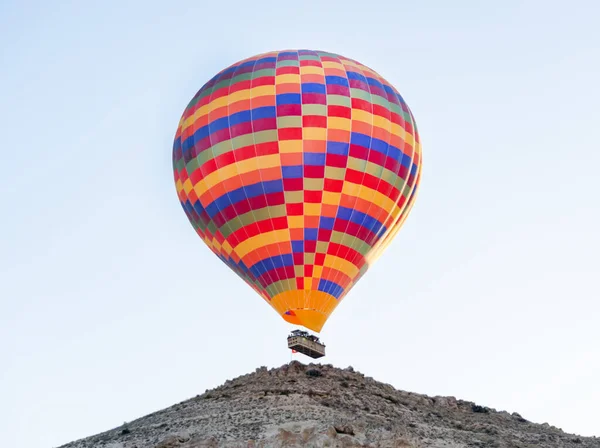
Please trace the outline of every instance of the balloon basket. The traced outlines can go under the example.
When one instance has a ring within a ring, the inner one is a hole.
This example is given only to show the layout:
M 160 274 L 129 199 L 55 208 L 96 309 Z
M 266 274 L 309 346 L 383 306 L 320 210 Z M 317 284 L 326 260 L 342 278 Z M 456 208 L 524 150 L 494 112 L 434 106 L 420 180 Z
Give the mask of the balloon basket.
M 325 356 L 325 344 L 319 341 L 319 338 L 304 331 L 300 330 L 294 330 L 288 337 L 288 348 L 294 353 L 298 352 L 315 359 Z

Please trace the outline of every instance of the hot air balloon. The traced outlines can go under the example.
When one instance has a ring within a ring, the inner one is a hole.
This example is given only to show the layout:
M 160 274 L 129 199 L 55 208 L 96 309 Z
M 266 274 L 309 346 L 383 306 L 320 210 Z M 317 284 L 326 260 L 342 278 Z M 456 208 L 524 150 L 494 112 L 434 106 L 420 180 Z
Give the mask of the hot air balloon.
M 390 243 L 405 221 L 415 201 L 421 170 L 421 146 L 413 115 L 398 91 L 375 71 L 347 57 L 322 51 L 294 50 L 261 54 L 231 65 L 206 82 L 187 105 L 179 122 L 173 146 L 174 179 L 180 202 L 195 231 L 211 250 L 254 290 L 286 321 L 318 333 L 337 306 Z

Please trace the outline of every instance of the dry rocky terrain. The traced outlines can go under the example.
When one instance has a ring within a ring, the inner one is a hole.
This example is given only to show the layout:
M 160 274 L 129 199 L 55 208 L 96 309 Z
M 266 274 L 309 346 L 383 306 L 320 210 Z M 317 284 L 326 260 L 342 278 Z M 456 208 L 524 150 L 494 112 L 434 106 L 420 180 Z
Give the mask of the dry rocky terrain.
M 511 414 L 450 397 L 433 397 L 397 390 L 353 370 L 335 368 L 330 365 L 304 364 L 295 361 L 276 369 L 259 368 L 253 373 L 239 377 L 193 398 L 106 432 L 65 445 L 60 448 L 148 448 L 251 447 L 337 447 L 458 448 L 468 447 L 511 448 L 555 447 L 568 448 L 600 448 L 600 438 L 587 438 L 569 434 L 547 424 L 533 424 L 516 413 Z

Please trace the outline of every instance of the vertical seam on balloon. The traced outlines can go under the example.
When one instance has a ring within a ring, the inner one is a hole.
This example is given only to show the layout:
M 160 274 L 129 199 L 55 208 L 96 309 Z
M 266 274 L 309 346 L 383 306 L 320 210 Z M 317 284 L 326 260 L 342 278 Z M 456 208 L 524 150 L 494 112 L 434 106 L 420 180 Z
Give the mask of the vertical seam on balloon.
M 252 113 L 253 108 L 252 105 L 252 89 L 254 82 L 254 71 L 256 67 L 256 60 L 252 68 L 250 86 L 250 101 L 251 127 L 252 131 L 251 133 L 253 140 L 254 148 L 256 156 L 254 158 L 261 181 L 261 188 L 265 197 L 265 202 L 267 197 L 261 172 L 258 162 L 258 155 L 256 143 Z M 278 286 L 280 280 L 278 274 L 277 276 L 278 280 L 272 283 L 274 290 L 280 293 L 284 292 L 282 287 L 280 292 Z M 270 206 L 266 202 L 266 209 L 273 228 L 275 228 L 270 211 Z M 263 274 L 268 273 L 267 278 L 274 279 L 274 274 L 275 268 L 270 272 L 266 270 Z M 283 258 L 279 246 L 276 247 L 283 266 Z M 253 208 L 251 209 L 253 218 L 256 224 L 256 219 Z M 273 90 L 275 90 L 275 85 L 273 85 Z M 275 294 L 274 297 L 279 294 Z
M 234 269 L 234 272 L 246 282 L 253 289 L 254 289 L 253 285 L 257 286 L 251 275 L 245 273 L 242 275 Z M 221 166 L 216 169 L 218 178 L 221 182 L 227 180 L 222 178 L 221 173 Z M 209 138 L 211 144 L 210 148 L 213 155 L 213 159 L 216 160 L 218 156 L 215 154 L 211 139 Z M 233 230 L 228 219 L 224 224 L 231 231 L 230 236 L 233 232 L 232 231 Z M 229 80 L 228 85 L 228 96 L 231 88 L 231 84 L 233 80 L 233 73 L 232 76 Z M 234 68 L 234 73 L 239 69 L 242 62 L 240 62 L 237 67 Z M 209 98 L 209 105 L 212 101 L 213 90 Z M 233 144 L 231 141 L 231 134 L 229 141 L 233 149 Z M 211 198 L 212 196 L 214 201 L 217 199 L 211 194 Z M 222 70 L 220 74 L 221 75 L 226 70 Z M 229 127 L 229 114 L 227 117 Z M 227 106 L 229 113 L 229 102 Z M 248 237 L 246 229 L 244 231 Z M 231 192 L 226 192 L 227 195 Z
M 352 96 L 350 90 L 349 80 L 346 68 L 342 61 L 341 56 L 335 55 L 334 57 L 343 68 L 346 75 L 346 80 L 348 83 L 348 97 L 350 101 L 350 105 L 349 107 L 351 116 L 350 119 L 350 128 L 348 131 L 348 153 L 346 157 L 344 171 L 343 170 L 342 189 L 345 184 L 345 175 L 347 170 L 349 158 L 349 151 L 351 140 L 352 107 L 351 100 L 352 102 Z M 336 216 L 333 217 L 333 222 L 331 234 L 327 242 L 327 245 L 325 251 L 325 258 L 328 256 L 332 238 L 333 236 L 335 224 L 337 220 L 337 215 L 340 205 L 338 201 L 336 212 Z M 331 290 L 333 287 L 333 280 L 329 280 L 327 286 L 323 288 L 323 292 L 330 295 L 336 299 Z M 337 252 L 336 255 L 331 254 L 333 259 L 330 269 L 333 271 L 336 263 Z M 327 168 L 327 161 L 325 165 L 325 171 Z M 327 148 L 325 157 L 327 158 Z M 341 193 L 340 191 L 340 201 L 341 199 Z M 325 265 L 325 259 L 324 261 L 323 265 Z
M 327 143 L 329 135 L 329 117 L 328 110 L 327 87 L 325 68 L 323 65 L 323 61 L 319 52 L 315 52 L 320 62 L 323 79 L 323 84 L 325 88 L 325 116 L 326 120 L 325 133 L 325 151 L 324 155 L 325 159 L 323 166 L 323 182 L 322 195 L 319 207 L 319 222 L 317 226 L 317 236 L 315 250 L 315 261 L 316 259 L 317 249 L 319 242 L 319 232 L 320 232 L 323 215 L 323 196 L 325 176 L 327 153 Z M 315 306 L 319 312 L 324 313 L 324 303 L 321 303 L 319 307 Z M 318 279 L 320 284 L 323 269 L 323 265 Z M 317 263 L 313 263 L 313 279 L 314 277 L 314 271 Z M 324 264 L 325 252 L 322 265 Z M 318 283 L 316 289 L 318 292 Z
M 415 183 L 410 194 L 407 195 L 405 204 L 399 208 L 398 215 L 394 218 L 387 231 L 382 234 L 374 251 L 373 257 L 369 257 L 372 264 L 383 252 L 388 246 L 393 238 L 398 232 L 407 216 L 405 212 L 407 208 L 412 191 L 417 185 L 417 178 L 415 175 Z M 414 159 L 416 151 L 416 137 L 415 144 L 412 145 L 412 152 L 410 158 L 410 166 L 406 178 L 400 190 L 400 194 L 395 204 L 397 206 L 404 196 L 403 192 L 408 182 L 412 168 L 415 164 Z M 408 133 L 405 126 L 401 126 L 404 132 L 402 150 L 403 155 L 405 155 L 406 145 L 406 136 Z M 398 92 L 392 87 L 400 104 L 401 111 L 403 105 L 408 106 Z M 414 118 L 409 111 L 411 126 L 413 126 L 413 137 L 415 137 L 415 133 Z M 416 169 L 420 170 L 420 159 Z M 405 122 L 407 121 L 403 118 Z
M 377 192 L 379 192 L 379 186 L 380 186 L 383 174 L 383 169 L 385 169 L 384 165 L 380 167 L 382 171 L 377 181 L 377 184 L 371 195 L 367 209 L 364 213 L 365 215 L 360 225 L 362 228 L 368 216 L 379 222 L 379 219 L 382 213 L 381 209 L 377 217 L 368 215 L 371 209 Z M 390 150 L 390 146 L 392 127 L 391 117 L 390 115 L 389 124 L 389 132 L 387 146 L 385 155 L 386 159 Z M 352 279 L 348 287 L 349 288 L 356 283 L 356 282 L 360 277 L 360 272 L 363 268 L 362 266 L 356 276 L 356 278 Z M 354 264 L 359 258 L 356 254 L 350 262 Z M 372 99 L 373 95 L 371 91 L 371 85 L 367 82 Z M 389 101 L 387 98 L 387 91 L 386 94 L 386 100 L 388 103 L 388 111 L 390 110 L 390 106 Z M 373 139 L 374 130 L 372 128 L 371 133 L 371 143 Z M 367 263 L 367 253 L 364 257 L 365 266 Z M 371 251 L 376 242 L 375 240 L 371 245 L 370 249 Z M 366 79 L 365 71 L 361 69 L 362 74 Z M 374 109 L 374 105 L 372 102 L 372 110 Z M 373 110 L 373 122 L 374 120 L 374 115 L 375 115 Z M 369 162 L 370 163 L 367 158 L 367 166 Z M 367 265 L 364 269 L 368 269 Z M 381 79 L 378 80 L 381 82 Z M 387 194 L 389 195 L 389 191 Z M 382 225 L 383 228 L 383 222 Z
M 418 183 L 420 180 L 420 164 L 417 167 L 418 172 L 418 176 L 415 177 L 415 183 L 417 184 L 411 191 L 407 206 L 403 210 L 401 217 L 395 224 L 392 228 L 392 232 L 386 233 L 386 238 L 383 242 L 377 249 L 372 258 L 370 262 L 372 263 L 376 261 L 383 253 L 391 243 L 400 230 L 403 226 L 411 211 L 416 200 L 417 195 L 418 191 Z
M 390 130 L 389 128 L 388 143 L 387 141 L 388 146 L 387 150 L 386 157 L 388 157 L 392 140 L 393 130 L 392 109 L 390 98 L 389 99 L 390 93 L 384 89 L 386 95 L 386 99 L 388 103 L 388 110 L 390 113 L 389 122 Z M 386 217 L 382 223 L 382 227 L 379 231 L 375 233 L 371 250 L 374 250 L 379 240 L 378 234 L 386 232 L 382 229 L 385 227 L 385 222 L 387 219 Z M 383 85 L 387 85 L 390 89 L 393 89 L 390 83 L 389 83 L 380 76 L 379 75 L 379 80 Z M 387 190 L 385 196 L 388 198 L 393 189 L 395 188 L 393 183 L 390 183 L 390 186 Z M 377 219 L 379 222 L 379 218 L 385 215 L 381 209 Z M 393 206 L 389 213 L 391 215 L 393 208 Z M 402 150 L 402 156 L 405 154 Z M 399 173 L 393 173 L 397 176 Z M 386 169 L 384 164 L 383 169 Z M 400 167 L 401 165 L 401 159 L 400 161 Z M 395 95 L 392 90 L 392 93 Z M 399 150 L 402 148 L 398 148 Z
M 236 158 L 235 150 L 233 144 L 232 137 L 230 133 L 230 138 L 232 153 L 234 160 L 233 166 L 235 169 L 236 175 L 240 182 L 241 187 L 244 194 L 245 200 L 250 204 L 246 194 L 245 195 L 244 187 L 241 176 L 238 169 L 238 162 Z M 232 85 L 232 82 L 230 82 L 228 90 L 227 113 L 228 128 L 231 129 L 230 114 L 230 102 L 229 97 Z M 263 288 L 257 278 L 254 283 L 255 287 L 261 290 L 260 296 L 266 299 L 263 294 L 262 291 Z M 241 228 L 246 236 L 246 240 L 251 238 L 245 225 L 241 227 Z M 233 81 L 236 72 L 240 70 L 242 63 L 240 63 L 238 67 L 235 69 L 231 79 Z M 250 95 L 251 88 L 251 84 L 250 82 L 249 93 Z M 236 217 L 242 216 L 237 214 L 237 209 L 236 212 Z M 251 210 L 253 218 L 254 218 L 253 210 Z M 244 262 L 240 256 L 240 262 Z M 231 250 L 234 251 L 238 245 Z M 251 101 L 250 103 L 250 113 L 251 111 Z M 250 265 L 246 267 L 250 270 Z M 232 206 L 236 209 L 235 205 Z M 253 277 L 248 277 L 251 279 Z M 253 62 L 256 64 L 256 61 Z M 230 192 L 226 192 L 229 194 Z
M 412 152 L 410 156 L 410 165 L 408 169 L 406 178 L 402 186 L 398 201 L 402 200 L 402 198 L 406 198 L 404 205 L 399 208 L 398 216 L 394 219 L 393 223 L 394 235 L 397 233 L 405 219 L 405 212 L 409 204 L 412 192 L 417 184 L 415 175 L 415 182 L 409 192 L 404 197 L 404 190 L 410 178 L 412 170 L 415 165 L 416 165 L 418 170 L 420 166 L 420 159 L 418 166 L 415 163 L 415 154 L 417 154 L 417 148 L 414 123 L 414 118 L 410 112 L 410 110 L 398 92 L 396 92 L 401 106 L 405 106 L 409 111 L 409 118 L 411 125 L 413 128 L 412 134 L 408 133 L 405 126 L 403 127 L 404 133 L 402 154 L 405 154 L 407 144 L 406 141 L 406 135 L 408 134 L 412 135 L 415 140 L 414 144 L 412 146 Z M 391 240 L 392 232 L 386 232 L 385 239 L 380 249 L 385 249 Z
M 417 154 L 419 158 L 413 186 L 407 199 L 407 202 L 400 215 L 401 217 L 394 228 L 394 232 L 386 236 L 386 240 L 378 250 L 375 259 L 377 259 L 389 245 L 395 236 L 401 228 L 406 220 L 415 203 L 420 184 L 422 165 L 422 154 L 420 141 L 417 143 L 418 132 L 416 122 L 412 113 L 408 105 L 404 103 L 407 109 L 411 119 L 411 123 L 413 127 L 413 136 L 415 140 L 415 144 L 413 146 L 413 152 L 412 165 L 415 165 L 414 160 L 414 155 Z
M 212 101 L 212 98 L 215 92 L 215 86 L 217 85 L 221 75 L 227 69 L 223 69 L 215 78 L 215 83 L 211 86 L 212 90 L 209 96 L 207 104 L 208 109 L 206 114 L 207 118 L 207 122 L 209 143 L 209 147 L 205 151 L 209 150 L 212 155 L 211 161 L 215 159 L 215 154 L 213 145 L 212 140 L 212 134 L 210 131 L 210 126 L 211 122 L 210 115 L 210 105 Z M 211 204 L 215 202 L 217 198 L 214 197 L 211 187 L 206 190 L 212 200 Z M 219 182 L 223 181 L 219 167 L 215 171 Z M 231 228 L 228 221 L 223 224 L 228 226 L 229 230 L 231 230 Z M 209 217 L 214 224 L 218 231 L 219 229 L 213 219 Z M 214 234 L 213 238 L 217 236 Z M 207 163 L 205 162 L 203 165 Z M 207 229 L 208 231 L 208 224 Z
M 367 170 L 369 161 L 369 157 L 371 153 L 373 144 L 374 110 L 374 106 L 373 97 L 367 76 L 365 74 L 365 70 L 363 70 L 362 64 L 357 63 L 357 67 L 363 77 L 366 84 L 370 99 L 371 119 L 370 137 L 369 146 L 365 160 L 365 164 L 362 179 L 355 197 L 354 205 L 350 217 L 353 215 L 356 210 L 356 205 L 361 198 L 361 192 L 363 191 L 365 179 L 367 175 Z M 353 257 L 346 260 L 349 262 L 358 268 L 357 276 L 360 272 L 360 268 L 356 266 L 356 262 L 361 256 L 365 259 L 365 256 L 359 253 L 354 244 L 360 245 L 362 241 L 358 236 L 353 236 L 354 239 L 351 241 L 350 248 L 358 253 L 353 256 Z M 344 292 L 347 293 L 352 285 L 353 280 L 350 276 L 350 281 L 346 287 Z M 350 224 L 351 220 L 349 219 L 346 229 L 346 233 Z M 339 298 L 343 298 L 344 294 Z
M 368 89 L 370 99 L 371 119 L 371 126 L 369 146 L 365 160 L 365 166 L 363 170 L 361 183 L 359 185 L 355 197 L 354 204 L 343 233 L 341 241 L 342 241 L 348 236 L 347 232 L 351 221 L 352 216 L 354 213 L 356 204 L 360 197 L 360 193 L 362 190 L 366 173 L 367 164 L 372 145 L 373 123 L 374 122 L 373 115 L 373 103 L 370 89 Z M 359 238 L 354 236 L 348 247 L 356 252 L 354 246 Z M 334 274 L 336 280 L 341 279 L 341 275 L 345 273 L 337 269 L 338 274 Z M 360 71 L 364 79 L 368 86 L 363 70 L 359 66 L 360 64 L 355 62 L 357 67 Z M 340 294 L 339 300 L 341 300 L 345 294 L 344 293 L 348 291 L 348 284 Z M 348 163 L 350 156 L 350 150 L 349 148 Z M 346 261 L 351 262 L 347 258 Z M 351 134 L 352 136 L 352 129 Z
M 352 118 L 354 114 L 354 109 L 352 105 L 352 93 L 350 85 L 350 79 L 348 75 L 348 71 L 346 65 L 341 59 L 347 59 L 340 56 L 336 56 L 340 65 L 342 66 L 346 75 L 346 79 L 348 83 L 348 96 L 350 103 L 350 125 L 348 131 L 348 148 L 346 156 L 342 182 L 342 188 L 336 210 L 336 215 L 334 218 L 334 222 L 326 253 L 329 254 L 329 250 L 335 229 L 335 225 L 338 221 L 338 215 L 341 204 L 340 203 L 344 188 L 346 184 L 346 173 L 348 169 L 350 154 L 350 149 L 352 137 Z M 332 290 L 335 286 L 339 276 L 338 264 L 340 264 L 338 261 L 341 244 L 337 242 L 338 248 L 334 253 L 330 254 L 332 258 L 330 269 L 332 271 L 332 275 L 326 288 L 325 292 L 331 295 L 335 300 L 339 302 L 338 298 L 335 297 Z M 343 239 L 343 233 L 341 232 Z
M 298 62 L 299 81 L 300 91 L 300 119 L 302 135 L 302 166 L 302 181 L 303 186 L 302 191 L 303 217 L 303 246 L 304 250 L 302 270 L 303 280 L 303 309 L 308 309 L 308 299 L 310 296 L 310 290 L 312 286 L 307 287 L 306 283 L 306 276 L 305 272 L 306 262 L 306 202 L 304 199 L 305 195 L 305 183 L 306 179 L 305 174 L 306 173 L 305 164 L 306 160 L 305 155 L 305 137 L 304 135 L 305 127 L 303 123 L 304 113 L 304 109 L 303 94 L 302 90 L 303 86 L 302 77 L 302 65 L 299 51 L 296 51 Z
M 290 246 L 292 261 L 292 266 L 294 269 L 294 281 L 296 280 L 294 254 L 292 246 L 292 239 L 290 226 L 288 218 L 287 207 L 287 201 L 285 198 L 285 191 L 283 171 L 283 164 L 281 156 L 281 151 L 279 147 L 279 137 L 277 138 L 279 161 L 280 161 L 279 165 L 280 167 L 282 184 L 284 199 L 284 206 L 286 209 L 286 223 L 289 236 Z M 276 55 L 275 69 L 274 78 L 274 84 L 273 82 L 275 100 L 276 116 L 276 122 L 277 132 L 279 136 L 279 122 L 278 120 L 279 116 L 277 112 L 277 73 L 279 57 L 281 52 L 279 51 Z M 292 309 L 289 302 L 285 296 L 285 294 L 282 294 L 281 297 L 288 311 Z

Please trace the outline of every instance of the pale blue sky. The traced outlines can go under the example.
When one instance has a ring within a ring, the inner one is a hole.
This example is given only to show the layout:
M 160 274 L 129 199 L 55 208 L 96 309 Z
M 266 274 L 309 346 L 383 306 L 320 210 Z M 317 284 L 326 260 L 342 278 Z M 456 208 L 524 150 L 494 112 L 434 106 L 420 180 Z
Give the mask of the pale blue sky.
M 290 360 L 284 339 L 290 327 L 207 249 L 193 231 L 179 205 L 172 180 L 171 147 L 179 117 L 192 95 L 217 71 L 242 58 L 273 49 L 306 48 L 337 52 L 373 67 L 397 87 L 413 110 L 423 140 L 424 166 L 421 192 L 410 219 L 391 247 L 338 308 L 321 333 L 330 353 L 324 362 L 353 367 L 403 390 L 460 397 L 584 435 L 600 435 L 597 407 L 600 396 L 600 204 L 599 155 L 600 3 L 596 1 L 428 1 L 326 1 L 281 2 L 125 1 L 85 2 L 3 0 L 0 4 L 0 202 L 0 431 L 4 445 L 24 448 L 51 447 L 107 429 L 175 403 L 263 365 L 278 366 Z

